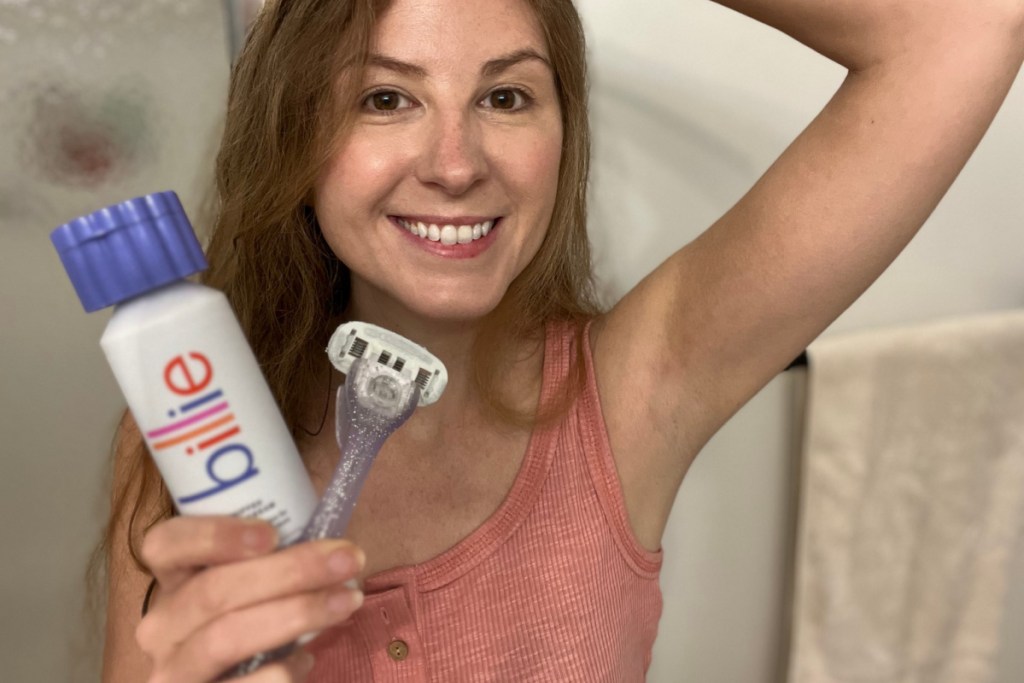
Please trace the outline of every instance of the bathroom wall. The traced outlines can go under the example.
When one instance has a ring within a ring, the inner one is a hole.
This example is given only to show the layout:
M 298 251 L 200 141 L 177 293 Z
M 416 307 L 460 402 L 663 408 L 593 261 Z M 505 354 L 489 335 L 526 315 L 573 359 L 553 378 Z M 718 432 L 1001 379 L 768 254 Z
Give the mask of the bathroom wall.
M 0 680 L 50 683 L 95 680 L 96 627 L 82 618 L 85 564 L 98 536 L 107 497 L 103 479 L 113 430 L 123 403 L 97 345 L 109 312 L 84 314 L 49 241 L 49 231 L 58 224 L 116 201 L 152 191 L 177 189 L 188 209 L 195 210 L 205 188 L 225 96 L 228 73 L 228 53 L 222 5 L 211 0 L 10 0 L 0 3 L 0 349 L 0 510 L 3 558 L 0 562 Z
M 137 194 L 175 187 L 193 212 L 203 196 L 227 78 L 226 34 L 220 3 L 209 0 L 0 0 L 0 357 L 0 510 L 4 559 L 0 564 L 0 653 L 6 681 L 95 681 L 89 628 L 81 619 L 84 569 L 104 512 L 103 474 L 121 400 L 96 344 L 107 313 L 83 314 L 47 238 L 50 228 L 77 215 Z M 590 33 L 595 147 L 592 224 L 601 287 L 612 299 L 728 210 L 823 106 L 843 79 L 843 70 L 785 36 L 709 2 L 588 0 L 578 3 Z M 689 472 L 666 535 L 665 612 L 650 678 L 653 683 L 681 681 L 767 683 L 781 680 L 794 499 L 792 483 L 801 376 L 791 372 L 772 382 L 714 438 Z M 982 145 L 919 237 L 881 278 L 827 333 L 1021 305 L 1024 298 L 1024 230 L 1024 85 L 1018 83 Z M 1024 641 L 1024 595 L 1017 591 L 1007 637 Z M 1022 655 L 1007 649 L 1001 683 L 1024 679 Z

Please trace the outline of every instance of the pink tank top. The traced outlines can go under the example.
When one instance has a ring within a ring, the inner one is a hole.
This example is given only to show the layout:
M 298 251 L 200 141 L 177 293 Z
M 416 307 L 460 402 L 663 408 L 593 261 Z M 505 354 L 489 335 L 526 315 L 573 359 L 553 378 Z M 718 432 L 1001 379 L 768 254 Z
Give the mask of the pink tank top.
M 349 621 L 325 632 L 309 646 L 317 661 L 309 680 L 317 683 L 533 681 L 630 682 L 644 680 L 663 605 L 658 580 L 662 555 L 642 548 L 631 531 L 600 408 L 589 345 L 585 344 L 587 386 L 560 424 L 534 431 L 518 475 L 503 504 L 481 527 L 441 555 L 419 565 L 390 569 L 365 579 L 365 603 Z M 547 328 L 541 401 L 550 401 L 561 382 L 566 380 L 576 347 L 571 327 L 555 323 Z

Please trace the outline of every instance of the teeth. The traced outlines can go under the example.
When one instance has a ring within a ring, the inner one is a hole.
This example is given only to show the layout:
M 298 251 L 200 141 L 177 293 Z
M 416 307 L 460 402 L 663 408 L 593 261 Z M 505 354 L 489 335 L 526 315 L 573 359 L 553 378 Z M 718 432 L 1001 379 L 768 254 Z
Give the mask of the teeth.
M 440 240 L 443 245 L 453 245 L 457 243 L 457 229 L 452 225 L 445 225 L 440 232 Z
M 435 242 L 439 242 L 445 245 L 466 244 L 487 235 L 493 226 L 494 221 L 487 221 L 473 225 L 465 225 L 457 226 L 449 224 L 442 226 L 420 222 L 411 222 L 404 219 L 397 219 L 399 224 L 412 234 Z

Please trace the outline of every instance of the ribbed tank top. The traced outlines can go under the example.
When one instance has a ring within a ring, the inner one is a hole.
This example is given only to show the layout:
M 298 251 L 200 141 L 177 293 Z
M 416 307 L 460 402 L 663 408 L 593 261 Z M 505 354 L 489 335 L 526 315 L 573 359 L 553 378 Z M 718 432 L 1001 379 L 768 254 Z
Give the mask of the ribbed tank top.
M 589 343 L 584 344 L 587 384 L 563 419 L 546 428 L 535 427 L 517 477 L 499 509 L 479 528 L 445 552 L 421 564 L 386 570 L 364 580 L 365 603 L 350 620 L 325 632 L 309 646 L 317 661 L 309 679 L 312 683 L 413 682 L 455 683 L 488 681 L 627 682 L 644 681 L 663 604 L 658 581 L 662 552 L 649 552 L 638 543 L 629 524 L 599 402 Z M 547 405 L 567 378 L 576 353 L 573 327 L 560 323 L 547 326 L 541 402 Z

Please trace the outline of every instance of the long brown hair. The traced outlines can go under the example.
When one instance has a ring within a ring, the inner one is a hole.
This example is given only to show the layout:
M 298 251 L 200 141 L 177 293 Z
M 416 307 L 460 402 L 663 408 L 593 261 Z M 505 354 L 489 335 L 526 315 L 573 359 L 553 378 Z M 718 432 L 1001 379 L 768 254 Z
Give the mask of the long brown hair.
M 327 246 L 309 206 L 315 179 L 331 152 L 349 130 L 374 24 L 391 3 L 387 0 L 269 0 L 256 22 L 232 72 L 225 128 L 216 164 L 216 196 L 204 283 L 224 291 L 234 309 L 289 426 L 297 434 L 310 397 L 322 382 L 326 371 L 322 350 L 348 300 L 349 272 Z M 584 35 L 572 0 L 530 0 L 546 36 L 562 110 L 563 145 L 556 200 L 550 226 L 538 254 L 510 287 L 497 309 L 489 314 L 473 350 L 474 379 L 496 415 L 517 425 L 550 418 L 566 407 L 585 380 L 581 322 L 599 313 L 592 283 L 590 252 L 586 229 L 586 191 L 589 169 L 589 134 Z M 525 414 L 509 405 L 501 390 L 502 361 L 526 342 L 540 343 L 546 323 L 556 320 L 576 322 L 577 338 L 574 380 L 558 405 L 543 415 Z M 118 478 L 130 486 L 113 494 L 112 509 L 102 549 L 108 547 L 119 521 L 128 515 L 130 555 L 144 572 L 137 551 L 145 530 L 172 513 L 172 501 L 129 418 L 125 420 L 120 446 L 131 454 Z

